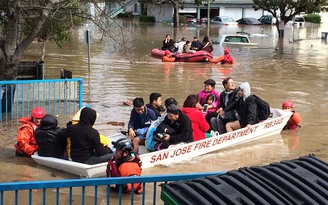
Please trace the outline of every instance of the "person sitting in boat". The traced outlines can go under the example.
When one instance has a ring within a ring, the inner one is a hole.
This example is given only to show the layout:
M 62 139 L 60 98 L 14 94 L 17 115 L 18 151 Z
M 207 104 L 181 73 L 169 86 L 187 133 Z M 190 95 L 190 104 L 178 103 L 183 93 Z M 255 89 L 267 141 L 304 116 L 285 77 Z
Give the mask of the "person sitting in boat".
M 208 131 L 210 127 L 208 123 L 207 123 L 203 114 L 197 107 L 199 103 L 199 99 L 197 95 L 191 95 L 188 96 L 185 100 L 182 108 L 181 111 L 188 116 L 191 122 L 192 128 L 192 132 L 193 140 L 196 141 L 207 138 L 206 137 L 205 132 L 207 132 Z
M 251 95 L 251 91 L 250 86 L 248 82 L 243 82 L 239 87 L 238 95 L 240 97 L 237 103 L 236 110 L 239 116 L 240 116 L 240 120 L 237 120 L 232 122 L 228 122 L 226 125 L 226 131 L 228 132 L 236 130 L 245 127 L 250 128 L 252 124 L 253 125 L 259 122 L 257 111 L 257 105 L 255 97 Z
M 150 103 L 146 104 L 146 107 L 154 111 L 157 117 L 160 117 L 161 116 L 161 112 L 165 111 L 164 110 L 164 108 L 162 106 L 162 101 L 161 94 L 159 93 L 154 93 L 156 92 L 152 93 L 151 93 L 149 97 L 149 102 Z
M 17 139 L 17 143 L 14 145 L 16 149 L 16 156 L 25 157 L 31 157 L 37 150 L 37 143 L 35 139 L 35 130 L 40 124 L 42 118 L 44 117 L 45 113 L 43 109 L 39 107 L 34 107 L 31 112 L 31 116 L 18 119 L 21 124 L 19 128 L 18 129 Z
M 293 130 L 301 126 L 299 124 L 301 121 L 301 117 L 299 113 L 295 112 L 293 102 L 289 100 L 282 102 L 282 108 L 283 110 L 287 110 L 293 112 L 293 114 L 288 121 L 284 129 Z
M 161 49 L 162 50 L 169 50 L 173 52 L 175 51 L 175 42 L 172 38 L 171 40 L 171 37 L 168 33 L 165 37 L 165 39 L 163 41 L 163 45 Z
M 204 36 L 203 40 L 201 44 L 200 49 L 201 50 L 207 51 L 208 53 L 212 53 L 213 49 L 213 47 L 209 40 L 209 37 L 208 36 Z
M 224 55 L 222 55 L 215 59 L 209 61 L 213 63 L 217 63 L 221 62 L 221 64 L 235 64 L 235 60 L 234 59 L 230 54 L 230 50 L 229 48 L 225 48 L 224 51 Z
M 179 41 L 176 45 L 177 49 L 178 48 L 177 52 L 178 54 L 183 53 L 183 49 L 185 44 L 186 44 L 186 38 L 183 37 L 181 40 L 182 41 Z
M 174 62 L 176 59 L 171 51 L 167 50 L 166 49 L 162 58 L 162 62 Z
M 205 112 L 206 112 L 206 114 L 214 112 L 215 112 L 219 109 L 217 107 L 213 106 L 213 103 L 217 102 L 216 101 L 216 96 L 213 94 L 211 94 L 207 96 L 206 103 L 204 103 L 208 105 L 207 106 L 206 110 L 202 110 Z
M 224 86 L 224 91 L 221 92 L 220 97 L 220 103 L 221 107 L 217 110 L 218 116 L 216 117 L 212 117 L 211 119 L 211 123 L 213 130 L 218 132 L 221 134 L 225 133 L 226 131 L 225 127 L 226 123 L 234 121 L 238 119 L 239 117 L 235 109 L 231 109 L 231 107 L 236 107 L 236 104 L 239 100 L 238 89 L 236 89 L 235 83 L 231 77 L 226 77 L 222 82 L 223 88 Z M 230 110 L 231 111 L 226 111 L 226 110 Z
M 206 79 L 208 80 L 204 81 L 204 88 L 203 90 L 198 92 L 199 102 L 200 102 L 199 107 L 200 110 L 204 110 L 204 105 L 206 104 L 206 100 L 208 96 L 212 94 L 214 95 L 216 99 L 212 104 L 213 105 L 208 105 L 207 109 L 212 109 L 212 108 L 216 109 L 220 107 L 220 98 L 219 94 L 215 89 L 216 82 L 212 79 Z M 210 119 L 213 117 L 215 117 L 218 115 L 214 112 L 210 113 L 207 113 L 205 117 L 207 122 L 210 124 Z M 210 129 L 212 130 L 211 125 L 210 125 Z
M 59 127 L 58 126 L 58 122 L 55 116 L 48 114 L 46 114 L 42 119 L 38 128 L 36 128 L 35 133 L 35 138 L 38 146 L 37 151 L 38 155 L 41 156 L 48 157 L 63 158 L 67 158 L 63 155 L 65 154 L 66 146 L 66 138 L 64 137 L 63 130 Z
M 104 146 L 101 142 L 99 133 L 93 126 L 96 120 L 97 116 L 97 112 L 91 108 L 85 106 L 81 111 L 79 121 L 77 124 L 69 126 L 66 130 L 64 135 L 66 138 L 70 138 L 71 145 L 70 148 L 70 156 L 73 161 L 93 165 L 91 164 L 96 164 L 108 161 L 114 154 L 112 150 L 108 146 Z
M 191 50 L 191 42 L 190 41 L 186 41 L 186 43 L 183 47 L 183 53 L 192 53 L 197 52 L 195 50 Z
M 86 106 L 82 106 L 82 108 L 78 110 L 72 118 L 72 120 L 67 123 L 67 127 L 78 124 L 78 122 L 79 122 L 82 109 L 84 109 L 86 107 L 90 107 L 90 105 L 84 105 Z M 107 137 L 100 133 L 99 132 L 100 140 L 100 141 L 102 145 L 107 147 L 109 145 L 110 141 Z M 66 147 L 66 154 L 69 160 L 70 158 L 71 160 L 71 143 L 70 138 L 67 138 Z M 97 115 L 98 116 L 99 116 L 98 112 Z
M 136 97 L 133 101 L 133 109 L 131 110 L 130 119 L 128 125 L 128 137 L 130 138 L 134 145 L 134 152 L 137 153 L 139 152 L 139 145 L 145 145 L 146 134 L 150 125 L 151 125 L 151 122 L 156 120 L 157 119 L 156 115 L 153 110 L 150 109 L 145 106 L 143 98 Z
M 192 129 L 191 121 L 190 120 L 188 116 L 182 113 L 180 109 L 176 106 L 176 105 L 172 104 L 168 106 L 167 110 L 167 114 L 162 123 L 168 126 L 174 130 L 175 132 L 174 134 L 162 133 L 161 140 L 162 142 L 158 148 L 159 149 L 165 149 L 169 147 L 171 145 L 182 143 L 186 143 L 193 142 Z M 158 135 L 155 130 L 154 135 Z
M 140 176 L 142 171 L 141 164 L 142 166 L 139 156 L 133 153 L 134 147 L 130 140 L 125 138 L 122 138 L 112 143 L 115 149 L 115 155 L 108 162 L 106 172 L 107 177 L 121 177 Z M 139 194 L 143 191 L 142 187 L 142 183 L 136 183 L 132 184 L 126 184 L 122 185 L 122 191 L 125 193 L 130 193 L 133 187 L 134 192 Z M 119 185 L 110 185 L 111 188 L 118 192 L 119 190 Z
M 201 43 L 198 39 L 196 35 L 193 39 L 192 43 L 191 44 L 191 49 L 197 51 L 199 50 L 201 46 Z
M 146 141 L 145 143 L 147 150 L 151 151 L 155 151 L 156 149 L 156 145 L 157 141 L 155 140 L 154 139 L 154 133 L 158 127 L 164 120 L 167 114 L 167 113 L 166 109 L 165 111 L 156 121 L 152 122 L 152 123 L 147 132 L 146 137 Z M 167 109 L 169 105 L 173 104 L 177 105 L 177 102 L 174 98 L 170 97 L 171 98 L 167 98 L 164 103 L 166 108 Z

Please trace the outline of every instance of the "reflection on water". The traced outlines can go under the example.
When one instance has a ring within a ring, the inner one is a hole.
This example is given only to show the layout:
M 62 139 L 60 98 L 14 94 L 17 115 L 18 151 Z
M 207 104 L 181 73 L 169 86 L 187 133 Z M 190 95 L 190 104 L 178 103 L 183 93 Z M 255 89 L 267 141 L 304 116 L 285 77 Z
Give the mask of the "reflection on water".
M 217 81 L 216 89 L 221 93 L 222 89 L 221 82 L 225 77 L 231 76 L 238 85 L 246 81 L 250 82 L 252 92 L 267 100 L 271 106 L 280 108 L 283 101 L 288 99 L 294 101 L 295 108 L 302 116 L 302 128 L 295 134 L 284 130 L 280 135 L 231 148 L 218 152 L 199 157 L 190 161 L 169 167 L 157 167 L 144 170 L 144 174 L 214 171 L 235 169 L 244 166 L 267 164 L 271 162 L 294 158 L 311 153 L 315 154 L 324 160 L 328 161 L 328 141 L 323 133 L 327 123 L 328 92 L 327 87 L 328 50 L 327 42 L 320 39 L 320 32 L 328 30 L 327 22 L 320 25 L 308 24 L 301 28 L 295 28 L 293 32 L 291 27 L 286 27 L 284 54 L 279 54 L 274 49 L 277 38 L 277 30 L 272 26 L 243 26 L 231 28 L 212 25 L 210 38 L 215 38 L 218 34 L 233 33 L 237 31 L 268 34 L 268 37 L 253 37 L 252 41 L 258 43 L 258 47 L 254 48 L 231 47 L 231 52 L 237 63 L 232 67 L 225 67 L 208 63 L 163 63 L 159 60 L 149 56 L 152 48 L 159 47 L 166 34 L 176 34 L 175 40 L 184 37 L 191 40 L 196 34 L 201 40 L 206 33 L 206 26 L 195 29 L 180 29 L 175 32 L 172 27 L 160 24 L 142 25 L 138 23 L 126 21 L 124 25 L 124 33 L 128 52 L 113 52 L 112 43 L 108 40 L 99 44 L 95 39 L 91 49 L 91 57 L 92 72 L 88 74 L 87 57 L 87 48 L 82 35 L 85 27 L 76 32 L 76 39 L 59 49 L 56 45 L 50 43 L 46 45 L 47 53 L 45 60 L 47 78 L 59 77 L 60 69 L 64 68 L 73 71 L 73 77 L 80 77 L 84 79 L 84 89 L 83 98 L 84 102 L 89 104 L 101 114 L 95 123 L 100 132 L 106 135 L 115 133 L 121 129 L 126 129 L 131 107 L 123 105 L 124 101 L 140 96 L 147 102 L 151 92 L 158 92 L 162 94 L 164 99 L 171 97 L 176 98 L 180 107 L 187 95 L 196 93 L 203 88 L 203 81 L 210 77 Z M 15 142 L 16 130 L 10 129 L 0 130 L 2 138 L 0 142 L 3 149 L 1 157 L 1 181 L 8 181 L 8 173 L 15 180 L 24 180 L 26 176 L 31 180 L 73 178 L 73 176 L 36 165 L 29 160 L 15 159 L 13 146 Z M 26 60 L 35 60 L 40 52 L 37 45 L 33 45 L 25 57 Z M 214 58 L 223 53 L 223 48 L 218 45 L 214 45 Z M 110 121 L 125 122 L 125 127 L 106 124 Z M 22 168 L 29 171 L 25 173 L 19 172 Z M 293 39 L 293 33 L 295 41 L 290 43 L 289 39 Z M 198 166 L 205 163 L 207 166 Z

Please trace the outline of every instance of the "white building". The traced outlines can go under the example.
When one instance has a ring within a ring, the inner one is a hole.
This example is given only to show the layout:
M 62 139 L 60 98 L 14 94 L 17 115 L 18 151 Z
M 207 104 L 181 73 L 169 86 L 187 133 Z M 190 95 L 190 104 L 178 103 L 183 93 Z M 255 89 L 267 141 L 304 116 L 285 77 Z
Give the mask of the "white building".
M 210 4 L 210 17 L 217 16 L 229 16 L 235 19 L 235 20 L 239 19 L 243 17 L 250 17 L 259 18 L 260 16 L 269 14 L 265 11 L 261 10 L 255 11 L 253 8 L 253 0 L 216 0 Z M 179 14 L 193 14 L 196 18 L 207 17 L 208 6 L 207 3 L 209 1 L 205 0 L 200 6 L 195 5 L 195 0 L 185 0 L 183 5 L 181 5 L 179 10 Z M 172 5 L 166 5 L 147 5 L 147 15 L 154 16 L 157 22 L 167 21 L 172 20 L 173 14 L 173 9 Z

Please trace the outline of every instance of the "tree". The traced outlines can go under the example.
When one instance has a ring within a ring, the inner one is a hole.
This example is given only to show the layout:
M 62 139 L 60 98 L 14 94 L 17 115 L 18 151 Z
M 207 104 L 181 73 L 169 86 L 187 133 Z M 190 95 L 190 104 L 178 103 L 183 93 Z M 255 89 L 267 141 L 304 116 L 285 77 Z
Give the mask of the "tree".
M 53 39 L 59 46 L 70 39 L 70 29 L 81 23 L 85 15 L 79 7 L 79 1 L 75 0 L 48 0 L 44 1 L 40 0 L 5 0 L 0 2 L 0 14 L 1 12 L 0 26 L 0 80 L 11 80 L 16 78 L 19 62 L 29 45 L 34 41 L 43 42 L 49 39 Z
M 293 19 L 295 15 L 299 14 L 302 12 L 308 12 L 306 13 L 314 12 L 318 12 L 321 10 L 322 6 L 327 4 L 327 0 L 253 0 L 254 4 L 253 3 L 253 7 L 255 10 L 262 9 L 265 11 L 267 11 L 272 14 L 272 16 L 284 22 L 284 26 L 289 21 Z M 279 47 L 282 51 L 283 45 L 284 30 L 279 31 L 279 20 L 277 20 L 275 24 L 276 27 L 279 32 Z
M 71 38 L 71 33 L 72 29 L 80 25 L 87 20 L 93 22 L 103 35 L 108 35 L 113 41 L 113 43 L 123 44 L 121 39 L 117 40 L 109 31 L 113 22 L 116 23 L 105 11 L 96 4 L 98 0 L 0 0 L 0 80 L 14 80 L 17 76 L 18 65 L 24 53 L 33 41 L 38 41 L 38 43 L 43 44 L 48 40 L 52 40 L 60 46 L 64 43 L 68 42 Z M 92 16 L 88 13 L 85 7 L 86 2 L 95 4 L 96 15 Z M 120 34 L 124 32 L 121 25 L 114 24 L 121 28 Z M 122 35 L 116 35 L 123 39 Z

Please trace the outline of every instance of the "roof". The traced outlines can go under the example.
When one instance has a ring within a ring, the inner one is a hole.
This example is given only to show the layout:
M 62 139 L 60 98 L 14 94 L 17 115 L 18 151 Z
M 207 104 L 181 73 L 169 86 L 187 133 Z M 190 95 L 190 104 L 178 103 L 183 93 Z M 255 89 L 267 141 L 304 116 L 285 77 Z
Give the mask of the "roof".
M 225 204 L 229 205 L 238 204 L 268 204 L 272 205 L 277 204 L 328 204 L 328 164 L 315 157 L 314 155 L 309 155 L 293 160 L 283 161 L 279 163 L 272 163 L 269 165 L 260 167 L 260 166 L 244 168 L 230 171 L 223 175 L 213 176 L 191 180 L 178 182 L 174 182 L 162 185 L 162 197 L 163 200 L 169 199 L 174 200 L 174 204 L 186 204 L 190 205 L 207 204 Z

